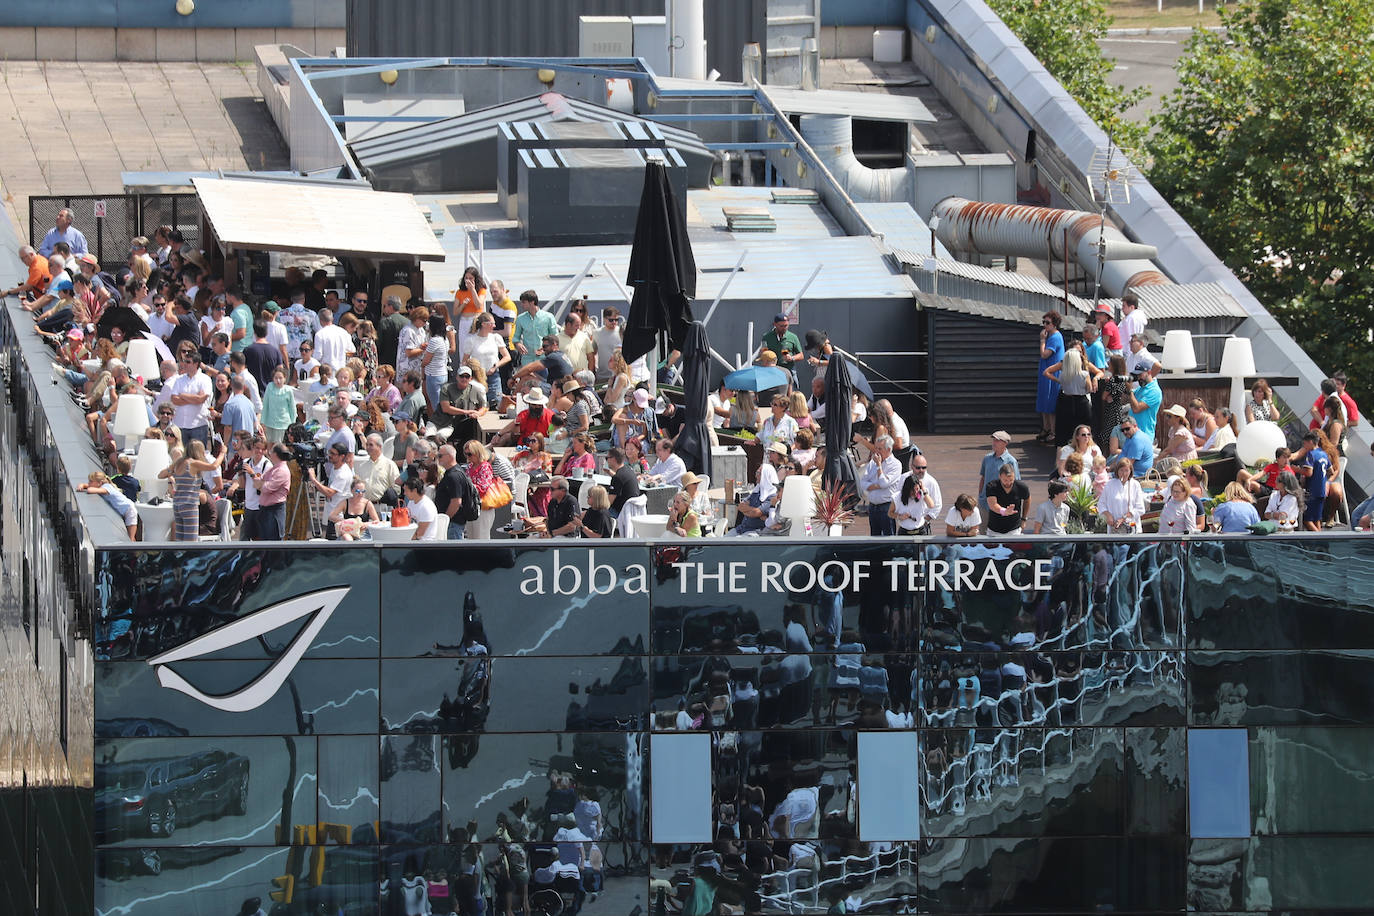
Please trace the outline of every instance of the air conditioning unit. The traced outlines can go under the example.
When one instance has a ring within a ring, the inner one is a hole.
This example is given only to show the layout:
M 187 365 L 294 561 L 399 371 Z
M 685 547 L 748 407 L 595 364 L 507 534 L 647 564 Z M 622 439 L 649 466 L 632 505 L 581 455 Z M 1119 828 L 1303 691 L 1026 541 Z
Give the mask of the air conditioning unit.
M 579 56 L 595 58 L 629 58 L 634 56 L 633 51 L 634 28 L 631 18 L 627 16 L 585 16 L 579 16 Z

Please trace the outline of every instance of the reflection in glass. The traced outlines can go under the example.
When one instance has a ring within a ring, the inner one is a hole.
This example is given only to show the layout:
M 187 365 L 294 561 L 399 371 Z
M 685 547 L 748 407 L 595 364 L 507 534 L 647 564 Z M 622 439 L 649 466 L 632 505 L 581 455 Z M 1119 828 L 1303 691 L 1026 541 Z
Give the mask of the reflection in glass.
M 755 913 L 851 912 L 892 913 L 917 913 L 916 861 L 919 850 L 917 843 L 822 843 L 815 841 L 782 841 L 748 840 L 723 832 L 712 845 L 658 845 L 653 847 L 654 857 L 649 890 L 650 912 L 685 911 L 695 901 L 712 899 L 736 912 Z
M 279 843 L 281 836 L 290 837 L 293 824 L 315 824 L 316 740 L 286 736 L 281 738 L 147 738 L 100 742 L 96 749 L 95 813 L 97 843 L 135 844 L 144 846 L 219 844 L 264 845 Z
M 381 843 L 432 843 L 441 841 L 440 787 L 441 739 L 435 735 L 407 735 L 403 736 L 381 736 L 380 741 L 380 783 Z
M 360 842 L 373 831 L 371 824 L 380 818 L 379 804 L 380 790 L 378 740 L 373 736 L 338 736 L 318 738 L 319 768 L 319 789 L 318 814 L 320 822 L 347 825 L 353 833 L 353 842 Z
M 446 736 L 443 783 L 446 837 L 452 842 L 473 837 L 487 840 L 505 834 L 520 840 L 552 840 L 561 829 L 578 829 L 595 839 L 618 842 L 639 842 L 647 834 L 643 735 L 633 733 L 562 733 L 554 734 L 488 734 L 480 737 Z
M 618 586 L 604 594 L 592 594 L 586 586 L 590 551 L 580 547 L 515 549 L 468 545 L 445 550 L 383 549 L 381 555 L 382 650 L 385 656 L 398 658 L 451 653 L 477 625 L 482 629 L 482 639 L 490 656 L 627 655 L 643 653 L 647 642 L 649 595 L 625 590 L 625 586 L 648 562 L 648 552 L 645 548 L 619 547 L 594 548 L 598 587 L 604 587 L 614 573 Z M 543 578 L 541 591 L 521 590 L 536 574 Z
M 1254 834 L 1369 834 L 1374 827 L 1374 794 L 1369 789 L 1374 780 L 1374 728 L 1302 727 L 1298 728 L 1257 728 L 1243 750 L 1248 749 L 1249 794 L 1246 799 L 1247 831 L 1253 815 Z M 1206 730 L 1201 733 L 1238 734 L 1244 739 L 1246 730 Z M 1192 737 L 1200 732 L 1190 731 L 1190 756 L 1194 745 Z
M 202 847 L 120 848 L 98 850 L 96 862 L 96 898 L 98 911 L 109 914 L 128 913 L 138 916 L 223 916 L 240 912 L 249 900 L 277 914 L 374 913 L 376 908 L 378 863 L 376 848 L 323 846 L 273 847 L 229 846 Z M 273 892 L 283 897 L 274 903 Z

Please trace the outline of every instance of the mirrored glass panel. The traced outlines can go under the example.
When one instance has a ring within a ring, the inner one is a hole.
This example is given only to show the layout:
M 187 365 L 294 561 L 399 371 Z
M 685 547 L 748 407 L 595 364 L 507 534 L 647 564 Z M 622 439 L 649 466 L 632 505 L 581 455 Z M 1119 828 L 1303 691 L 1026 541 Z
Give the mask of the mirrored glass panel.
M 1338 724 L 1374 724 L 1374 702 L 1367 685 L 1374 676 L 1374 652 L 1367 650 L 1312 650 L 1305 652 L 1209 652 L 1195 650 L 1188 653 L 1191 724 L 1199 726 Z
M 444 739 L 443 794 L 447 837 L 498 837 L 504 833 L 517 840 L 552 840 L 560 829 L 578 830 L 593 838 L 619 842 L 641 842 L 647 834 L 647 792 L 644 735 L 629 733 L 554 733 L 546 734 L 451 735 Z
M 318 738 L 319 770 L 318 816 L 321 822 L 346 825 L 352 833 L 353 842 L 362 842 L 367 835 L 376 833 L 371 824 L 379 819 L 380 777 L 379 771 L 380 751 L 376 736 L 340 736 Z
M 857 773 L 857 737 L 853 730 L 779 730 L 760 732 L 721 732 L 714 735 L 715 834 L 724 826 L 747 838 L 812 839 L 843 839 L 856 837 L 857 803 L 855 784 Z
M 589 550 L 577 545 L 569 548 L 521 549 L 470 546 L 428 550 L 382 550 L 381 595 L 384 656 L 395 657 L 465 654 L 480 643 L 491 656 L 623 655 L 643 653 L 647 644 L 649 589 L 648 551 L 641 547 L 611 547 Z
M 758 913 L 847 912 L 918 913 L 917 861 L 918 843 L 785 841 L 746 840 L 730 832 L 709 845 L 655 845 L 649 887 L 651 912 L 683 912 L 696 901 L 711 899 L 735 912 Z
M 441 803 L 441 769 L 443 745 L 441 736 L 430 734 L 382 736 L 380 740 L 380 841 L 384 843 L 421 844 L 442 842 Z
M 286 736 L 266 738 L 141 738 L 101 741 L 96 745 L 95 788 L 95 837 L 98 844 L 169 845 L 235 844 L 260 846 L 291 842 L 295 824 L 315 824 L 316 739 Z
M 1374 775 L 1374 729 L 1359 727 L 1337 728 L 1312 727 L 1306 728 L 1257 728 L 1249 731 L 1250 816 L 1254 834 L 1366 834 L 1374 832 L 1374 794 L 1368 790 Z
M 378 651 L 378 560 L 376 551 L 352 550 L 344 554 L 327 550 L 125 551 L 103 553 L 98 582 L 104 594 L 95 629 L 96 659 L 125 660 L 146 659 L 181 646 L 228 623 L 252 617 L 263 626 L 241 639 L 202 657 L 214 659 L 275 659 L 318 612 L 327 618 L 310 639 L 305 657 L 340 658 L 375 657 Z
M 279 913 L 376 913 L 378 864 L 376 848 L 313 846 L 264 848 L 232 846 L 206 847 L 134 847 L 98 850 L 96 860 L 96 897 L 98 911 L 136 916 L 215 916 L 272 911 Z
M 376 734 L 379 715 L 378 666 L 375 659 L 305 660 L 295 663 L 279 687 L 246 714 L 210 705 L 254 686 L 274 664 L 267 660 L 174 662 L 168 666 L 194 695 L 160 684 L 158 668 L 142 662 L 97 662 L 95 693 L 97 735 L 105 737 L 261 734 Z

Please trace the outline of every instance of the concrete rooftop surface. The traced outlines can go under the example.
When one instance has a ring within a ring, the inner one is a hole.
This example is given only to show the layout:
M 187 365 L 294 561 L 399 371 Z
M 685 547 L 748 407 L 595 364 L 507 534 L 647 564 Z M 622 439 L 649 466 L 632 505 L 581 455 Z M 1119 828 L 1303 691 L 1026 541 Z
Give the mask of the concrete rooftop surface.
M 289 167 L 288 151 L 256 88 L 253 68 L 232 63 L 154 62 L 56 62 L 4 61 L 0 63 L 0 122 L 9 138 L 0 157 L 0 192 L 14 225 L 27 232 L 29 195 L 122 193 L 121 172 L 226 169 L 275 170 Z

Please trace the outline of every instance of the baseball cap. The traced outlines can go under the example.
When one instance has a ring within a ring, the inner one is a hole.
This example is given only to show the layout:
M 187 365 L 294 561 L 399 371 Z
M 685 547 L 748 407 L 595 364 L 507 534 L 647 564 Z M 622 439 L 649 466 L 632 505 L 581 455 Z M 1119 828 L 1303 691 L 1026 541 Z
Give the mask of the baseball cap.
M 1004 430 L 999 430 L 991 433 L 991 438 L 997 440 L 1008 443 L 1011 441 L 1011 437 L 1009 433 Z
M 648 405 L 650 398 L 647 390 L 641 388 L 634 391 L 633 398 L 637 406 L 642 408 Z
M 84 253 L 78 257 L 77 260 L 83 263 L 88 264 L 98 269 L 99 265 L 95 256 L 89 253 Z
M 393 422 L 404 421 L 408 422 L 413 420 L 411 416 L 407 411 L 399 410 L 392 414 L 392 418 Z
M 774 323 L 790 321 L 788 317 L 785 313 L 780 312 L 775 315 L 774 320 L 773 318 Z
M 75 340 L 83 340 L 85 335 L 83 330 L 81 328 L 73 327 L 67 333 L 68 339 Z
M 58 291 L 71 291 L 73 287 L 72 281 L 65 276 L 55 281 L 53 288 Z
M 268 300 L 263 304 L 262 309 L 273 312 L 278 312 L 281 310 L 281 306 L 273 300 Z
M 471 367 L 462 364 L 457 371 L 455 375 L 471 377 L 473 374 Z

